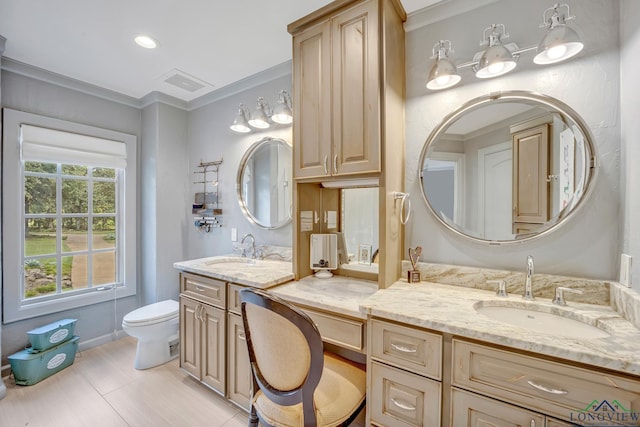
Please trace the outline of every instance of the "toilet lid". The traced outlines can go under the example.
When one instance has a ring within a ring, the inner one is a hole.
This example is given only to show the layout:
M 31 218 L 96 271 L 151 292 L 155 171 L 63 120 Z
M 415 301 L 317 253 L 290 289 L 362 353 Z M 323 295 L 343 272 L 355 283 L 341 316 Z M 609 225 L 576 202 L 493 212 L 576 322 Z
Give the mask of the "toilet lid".
M 165 300 L 138 308 L 124 316 L 123 323 L 126 323 L 130 325 L 134 324 L 154 322 L 159 322 L 178 316 L 179 306 L 178 301 L 172 300 Z

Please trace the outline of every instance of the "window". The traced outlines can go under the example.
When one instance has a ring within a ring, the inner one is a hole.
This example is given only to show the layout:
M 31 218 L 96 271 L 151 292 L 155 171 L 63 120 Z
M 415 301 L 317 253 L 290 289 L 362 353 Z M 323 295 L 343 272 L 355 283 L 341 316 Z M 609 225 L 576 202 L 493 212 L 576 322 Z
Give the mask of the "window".
M 135 294 L 136 260 L 135 218 L 136 208 L 136 141 L 134 136 L 21 112 L 4 109 L 3 186 L 3 246 L 5 253 L 3 263 L 3 305 L 4 321 L 8 322 L 113 299 L 115 293 L 102 291 L 115 289 L 116 297 Z

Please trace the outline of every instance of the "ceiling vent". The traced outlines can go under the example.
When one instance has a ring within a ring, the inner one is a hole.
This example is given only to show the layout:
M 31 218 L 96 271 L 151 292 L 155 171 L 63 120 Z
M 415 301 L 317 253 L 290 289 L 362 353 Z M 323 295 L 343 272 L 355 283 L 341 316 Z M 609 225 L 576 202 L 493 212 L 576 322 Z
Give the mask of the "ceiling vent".
M 177 69 L 172 69 L 169 73 L 165 74 L 162 78 L 164 82 L 179 88 L 186 91 L 193 93 L 205 88 L 213 89 L 213 86 L 201 80 L 182 71 Z

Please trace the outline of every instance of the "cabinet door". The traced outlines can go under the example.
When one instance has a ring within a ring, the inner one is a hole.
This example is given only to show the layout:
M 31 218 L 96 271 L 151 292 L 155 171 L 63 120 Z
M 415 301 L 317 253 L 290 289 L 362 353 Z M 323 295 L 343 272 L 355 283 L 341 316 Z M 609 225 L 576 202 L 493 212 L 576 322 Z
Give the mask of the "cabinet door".
M 378 62 L 378 19 L 377 2 L 369 1 L 349 9 L 334 18 L 332 24 L 333 67 L 332 71 L 333 135 L 333 157 L 331 161 L 332 175 L 344 175 L 380 171 L 380 113 L 379 109 L 380 85 Z
M 251 394 L 251 373 L 245 334 L 241 316 L 229 313 L 228 316 L 228 335 L 229 339 L 228 346 L 228 398 L 248 411 Z
M 203 304 L 200 316 L 201 318 L 200 328 L 201 346 L 200 345 L 201 357 L 201 372 L 202 376 L 201 380 L 206 384 L 223 394 L 225 393 L 225 329 L 225 312 L 217 308 Z
M 200 364 L 200 359 L 201 355 L 200 348 L 200 328 L 199 311 L 201 306 L 197 301 L 180 296 L 180 367 L 198 379 L 201 379 Z
M 459 390 L 454 388 L 452 391 L 451 426 L 485 427 L 487 426 L 504 427 L 544 427 L 545 417 L 537 413 L 531 412 L 521 408 Z
M 377 425 L 405 427 L 435 427 L 440 426 L 441 412 L 441 383 L 375 362 L 371 366 L 371 394 L 368 398 L 368 405 L 371 409 L 371 423 Z M 457 426 L 462 424 L 452 424 Z
M 549 200 L 548 188 L 549 160 L 548 156 L 549 144 L 549 134 L 548 125 L 545 124 L 513 134 L 513 201 L 514 205 L 513 222 L 526 223 L 534 223 L 541 224 L 549 220 L 548 210 Z
M 298 34 L 293 37 L 293 95 L 294 121 L 293 128 L 294 178 L 324 177 L 330 174 L 331 149 L 331 42 L 330 21 L 325 21 Z

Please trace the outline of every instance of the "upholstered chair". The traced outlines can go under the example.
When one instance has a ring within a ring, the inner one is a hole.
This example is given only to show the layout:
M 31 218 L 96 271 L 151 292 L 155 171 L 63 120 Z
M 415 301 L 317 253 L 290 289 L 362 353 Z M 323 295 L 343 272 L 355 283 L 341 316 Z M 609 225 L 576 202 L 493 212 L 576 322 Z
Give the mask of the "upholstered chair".
M 253 378 L 249 426 L 256 426 L 260 423 L 269 426 L 305 427 L 349 425 L 365 405 L 366 378 L 364 369 L 359 365 L 333 354 L 323 352 L 323 343 L 317 327 L 304 312 L 263 290 L 245 289 L 240 292 L 242 315 Z

